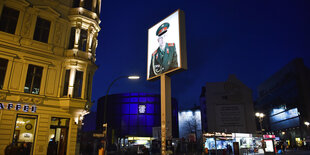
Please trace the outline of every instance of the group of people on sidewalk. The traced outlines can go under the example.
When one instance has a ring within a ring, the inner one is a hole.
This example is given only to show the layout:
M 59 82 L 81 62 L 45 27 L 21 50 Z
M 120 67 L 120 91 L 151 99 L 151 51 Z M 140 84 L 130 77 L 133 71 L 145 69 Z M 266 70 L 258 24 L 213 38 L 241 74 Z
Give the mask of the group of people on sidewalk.
M 5 151 L 5 155 L 30 155 L 31 149 L 31 143 L 24 142 L 22 143 L 12 143 L 7 146 L 6 145 Z

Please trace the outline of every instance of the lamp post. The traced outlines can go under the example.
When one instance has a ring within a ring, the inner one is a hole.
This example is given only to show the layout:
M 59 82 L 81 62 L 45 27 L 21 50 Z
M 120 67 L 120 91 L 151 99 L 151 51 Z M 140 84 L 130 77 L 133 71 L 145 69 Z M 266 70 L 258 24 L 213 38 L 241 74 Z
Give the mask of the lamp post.
M 263 133 L 262 122 L 265 115 L 264 114 L 264 113 L 257 112 L 256 111 L 255 116 L 258 117 L 260 125 L 262 138 L 263 138 L 262 141 L 262 146 L 265 153 L 264 142 Z
M 263 114 L 265 113 L 261 113 L 257 112 L 256 114 L 255 112 L 255 116 L 259 118 L 259 120 L 261 131 L 261 135 L 263 133 L 262 122 L 265 115 Z
M 136 80 L 141 78 L 138 76 L 121 76 L 117 78 L 112 81 L 108 88 L 105 96 L 104 109 L 104 117 L 103 122 L 104 124 L 102 125 L 105 125 L 105 130 L 107 130 L 107 123 L 106 116 L 107 106 L 108 98 L 107 100 L 109 92 L 113 84 L 120 79 L 125 78 L 127 78 L 131 80 Z M 105 136 L 107 140 L 107 133 Z M 105 144 L 106 146 L 106 141 Z

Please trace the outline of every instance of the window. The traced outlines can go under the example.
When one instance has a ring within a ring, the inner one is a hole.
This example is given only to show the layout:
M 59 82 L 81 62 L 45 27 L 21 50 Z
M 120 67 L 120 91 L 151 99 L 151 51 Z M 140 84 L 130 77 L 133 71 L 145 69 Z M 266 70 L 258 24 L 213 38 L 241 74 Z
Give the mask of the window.
M 99 6 L 99 1 L 97 1 L 96 8 L 96 12 L 98 16 L 100 14 L 99 11 L 100 4 Z
M 52 117 L 51 120 L 51 122 L 49 136 L 49 140 L 47 152 L 47 155 L 66 155 L 68 137 L 69 125 L 70 119 Z
M 48 41 L 49 34 L 51 22 L 47 20 L 43 19 L 39 17 L 37 17 L 37 19 L 34 35 L 33 39 L 41 42 L 47 43 Z
M 0 31 L 2 31 L 13 34 L 15 33 L 17 23 L 19 15 L 19 11 L 18 11 L 14 9 L 9 8 L 5 6 L 3 8 L 2 14 L 0 20 Z
M 76 29 L 77 28 L 73 27 L 72 26 L 71 31 L 69 43 L 69 47 L 67 48 L 72 49 L 74 48 L 75 38 Z
M 80 35 L 79 46 L 79 50 L 86 51 L 87 37 L 87 31 L 83 29 L 81 29 Z
M 80 1 L 81 0 L 73 0 L 72 4 L 72 8 L 76 8 L 79 7 Z
M 69 81 L 70 75 L 70 69 L 67 69 L 65 75 L 64 87 L 63 92 L 63 96 L 67 96 L 68 94 Z
M 6 72 L 8 61 L 9 60 L 3 59 L 0 58 L 0 89 L 3 89 L 4 80 L 5 78 Z
M 13 142 L 19 144 L 23 145 L 23 143 L 26 143 L 27 147 L 25 154 L 32 154 L 33 146 L 35 135 L 37 119 L 37 116 L 27 115 L 22 115 L 18 114 L 17 117 L 15 124 L 15 128 L 13 136 Z
M 81 98 L 82 91 L 83 77 L 83 73 L 84 72 L 80 71 L 77 70 L 76 72 L 74 84 L 73 97 L 74 98 Z
M 92 42 L 92 48 L 91 46 L 92 50 L 91 48 L 93 54 L 95 54 L 96 46 L 96 39 L 93 39 Z
M 87 86 L 87 93 L 86 98 L 87 100 L 90 99 L 91 92 L 90 94 L 91 90 L 91 73 L 88 73 L 88 77 Z
M 83 8 L 88 9 L 86 10 L 92 11 L 92 0 L 84 0 L 84 4 Z
M 26 81 L 25 85 L 24 90 L 25 93 L 38 94 L 39 94 L 41 81 L 42 75 L 43 67 L 41 67 L 33 65 L 29 65 L 28 68 L 27 74 Z

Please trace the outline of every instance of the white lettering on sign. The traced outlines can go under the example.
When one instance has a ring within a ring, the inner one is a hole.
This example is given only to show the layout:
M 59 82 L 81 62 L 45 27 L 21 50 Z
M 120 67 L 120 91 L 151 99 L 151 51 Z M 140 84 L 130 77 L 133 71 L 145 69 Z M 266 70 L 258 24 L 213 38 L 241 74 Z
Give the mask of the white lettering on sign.
M 8 103 L 6 106 L 4 103 L 0 103 L 0 110 L 4 109 L 11 110 L 13 109 L 17 111 L 23 110 L 25 112 L 31 112 L 35 113 L 37 109 L 38 108 L 34 105 L 31 105 L 31 109 L 29 105 L 25 105 L 17 104 L 14 105 L 13 103 Z

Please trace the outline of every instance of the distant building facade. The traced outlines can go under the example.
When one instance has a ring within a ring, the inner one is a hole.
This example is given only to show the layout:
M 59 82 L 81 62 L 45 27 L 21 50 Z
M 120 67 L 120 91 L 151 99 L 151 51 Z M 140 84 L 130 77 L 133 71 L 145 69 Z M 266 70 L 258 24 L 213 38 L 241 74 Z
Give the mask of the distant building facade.
M 83 117 L 87 112 L 91 105 L 91 93 L 92 81 L 94 73 L 97 68 L 95 64 L 96 57 L 97 37 L 100 30 L 99 24 L 100 22 L 99 16 L 100 12 L 101 0 L 55 0 L 1 0 L 0 3 L 0 154 L 3 154 L 6 147 L 11 143 L 18 144 L 27 142 L 31 148 L 30 154 L 40 155 L 53 154 L 77 154 L 78 146 L 77 134 Z
M 104 114 L 105 110 L 107 115 L 106 115 L 108 126 L 108 138 L 110 142 L 116 142 L 117 138 L 123 138 L 131 136 L 142 137 L 152 137 L 153 135 L 152 131 L 154 127 L 161 127 L 160 99 L 160 95 L 156 94 L 142 93 L 125 93 L 123 94 L 118 94 L 108 95 L 108 102 L 106 111 L 104 108 L 105 97 L 101 97 L 98 101 L 97 110 L 97 128 L 99 131 L 102 127 Z M 172 97 L 171 103 L 172 109 L 171 113 L 172 117 L 172 132 L 173 138 L 178 137 L 178 108 L 177 101 Z
M 201 109 L 202 115 L 202 120 L 206 120 L 202 123 L 204 132 L 215 132 L 238 133 L 256 133 L 256 126 L 255 121 L 254 108 L 251 89 L 245 85 L 233 75 L 230 75 L 227 81 L 223 82 L 207 82 L 205 89 L 203 87 L 202 92 L 205 91 L 205 95 L 201 95 L 200 99 L 201 103 L 203 109 Z
M 206 106 L 206 88 L 207 87 L 203 86 L 201 92 L 199 102 L 200 100 L 200 106 L 201 120 L 202 132 L 203 134 L 206 130 L 207 132 L 207 116 L 206 116 L 207 114 L 206 109 L 207 111 Z
M 266 114 L 267 118 L 264 118 L 264 127 L 266 131 L 276 135 L 282 140 L 292 145 L 302 146 L 305 142 L 310 140 L 309 129 L 305 124 L 305 122 L 310 122 L 310 113 L 309 115 L 310 107 L 310 70 L 304 64 L 302 59 L 298 58 L 293 60 L 286 65 L 262 83 L 258 86 L 259 97 L 257 100 L 256 109 Z

